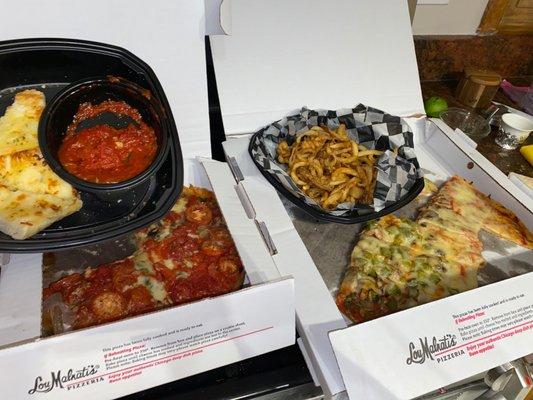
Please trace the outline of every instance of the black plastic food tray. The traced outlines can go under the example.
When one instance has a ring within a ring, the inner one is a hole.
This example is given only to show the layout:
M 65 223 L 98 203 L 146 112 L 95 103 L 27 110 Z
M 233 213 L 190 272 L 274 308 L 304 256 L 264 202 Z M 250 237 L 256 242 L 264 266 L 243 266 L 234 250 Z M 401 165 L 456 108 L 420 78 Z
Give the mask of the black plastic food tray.
M 368 214 L 358 215 L 352 214 L 340 216 L 332 215 L 324 211 L 322 211 L 307 204 L 288 190 L 276 179 L 268 172 L 263 169 L 263 166 L 256 161 L 252 154 L 252 144 L 258 136 L 262 134 L 262 131 L 258 131 L 251 137 L 248 152 L 254 163 L 264 177 L 269 181 L 272 186 L 303 211 L 313 218 L 327 222 L 332 222 L 344 224 L 353 224 L 360 223 L 380 218 L 397 210 L 403 207 L 415 199 L 418 194 L 424 189 L 424 178 L 418 178 L 408 193 L 395 203 L 384 208 L 377 212 L 369 212 Z
M 73 82 L 93 77 L 110 75 L 124 78 L 149 90 L 161 103 L 166 114 L 162 124 L 169 136 L 169 149 L 165 161 L 157 172 L 144 183 L 117 196 L 98 195 L 86 192 L 80 192 L 83 203 L 81 210 L 59 221 L 37 234 L 25 240 L 15 240 L 0 232 L 0 252 L 38 252 L 76 247 L 99 242 L 127 234 L 161 218 L 172 206 L 181 192 L 183 181 L 183 161 L 176 127 L 166 96 L 154 72 L 147 64 L 125 49 L 105 44 L 70 39 L 31 39 L 0 42 L 0 115 L 4 114 L 6 107 L 11 105 L 17 92 L 32 88 L 44 92 L 47 102 L 64 87 Z

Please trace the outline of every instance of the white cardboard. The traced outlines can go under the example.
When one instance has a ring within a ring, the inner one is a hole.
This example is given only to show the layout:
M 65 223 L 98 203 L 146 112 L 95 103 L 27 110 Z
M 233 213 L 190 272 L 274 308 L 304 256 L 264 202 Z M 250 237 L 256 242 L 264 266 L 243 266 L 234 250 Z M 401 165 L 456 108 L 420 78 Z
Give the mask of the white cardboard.
M 438 159 L 448 165 L 447 169 L 469 180 L 474 180 L 477 188 L 515 212 L 529 229 L 533 231 L 533 199 L 511 182 L 505 174 L 472 147 L 462 145 L 461 139 L 456 137 L 451 129 L 441 119 L 431 119 L 426 134 L 428 138 L 425 145 L 429 146 L 433 158 Z
M 278 252 L 273 258 L 281 275 L 290 275 L 295 278 L 296 292 L 296 298 L 295 302 L 297 318 L 297 327 L 307 351 L 307 357 L 312 363 L 310 367 L 314 370 L 318 381 L 326 393 L 335 394 L 344 390 L 344 385 L 327 335 L 329 331 L 345 328 L 346 324 L 332 299 L 331 295 L 306 248 L 295 229 L 277 193 L 260 173 L 253 163 L 247 152 L 249 137 L 224 141 L 224 149 L 227 155 L 235 158 L 244 177 L 241 182 L 253 206 L 258 221 L 263 221 L 267 227 Z
M 206 13 L 205 17 L 206 25 L 206 35 L 224 35 L 231 34 L 231 0 L 205 0 L 205 5 Z
M 11 369 L 13 373 L 0 374 L 0 386 L 7 387 L 2 393 L 10 399 L 33 397 L 48 399 L 74 399 L 90 397 L 109 399 L 135 392 L 294 344 L 295 337 L 294 279 L 281 277 L 257 229 L 252 230 L 247 216 L 234 189 L 235 182 L 227 164 L 208 159 L 186 159 L 184 167 L 188 171 L 185 183 L 213 189 L 245 267 L 251 286 L 240 291 L 107 324 L 24 343 L 20 341 L 39 338 L 41 321 L 42 266 L 41 255 L 11 255 L 11 261 L 0 276 L 0 322 L 7 322 L 2 327 L 2 345 L 7 345 L 0 350 L 0 371 Z M 126 364 L 112 369 L 106 363 L 115 351 L 123 351 L 115 356 L 136 354 L 134 360 L 121 360 Z M 149 360 L 144 352 L 155 346 L 163 346 Z M 78 378 L 54 381 L 56 376 L 68 377 L 70 369 Z M 209 338 L 209 332 L 220 330 L 232 327 Z M 181 340 L 191 342 L 186 345 L 173 343 Z M 31 366 L 25 362 L 30 356 L 32 360 Z
M 41 304 L 42 282 L 41 254 L 12 254 L 8 264 L 1 267 L 0 280 L 0 347 L 12 343 L 36 338 L 40 336 L 41 330 Z
M 337 360 L 332 357 L 333 353 L 330 341 L 323 340 L 328 331 L 346 328 L 346 323 L 337 308 L 332 297 L 294 227 L 277 193 L 256 168 L 248 154 L 249 137 L 228 139 L 224 144 L 224 149 L 228 157 L 234 157 L 237 162 L 244 177 L 242 183 L 255 210 L 258 219 L 264 219 L 279 253 L 273 257 L 281 274 L 290 274 L 296 278 L 296 301 L 297 327 L 307 351 L 318 380 L 324 391 L 334 394 L 343 390 L 344 384 L 340 377 Z M 455 173 L 474 182 L 477 188 L 497 200 L 517 214 L 529 228 L 533 230 L 533 221 L 530 210 L 502 187 L 484 169 L 473 163 L 468 154 L 459 147 L 432 121 L 427 122 L 422 119 L 412 118 L 407 120 L 415 133 L 417 158 L 426 176 L 432 180 L 443 181 Z M 497 264 L 505 261 L 495 259 L 497 255 L 483 253 L 491 262 Z M 525 262 L 532 257 L 532 252 L 524 249 L 523 258 Z M 359 373 L 357 369 L 344 369 L 344 376 Z M 368 379 L 365 389 L 370 393 L 375 384 Z M 499 295 L 496 288 L 492 293 L 491 284 L 486 290 L 494 296 Z M 487 360 L 485 370 L 489 369 L 497 365 Z M 430 307 L 438 301 L 425 306 Z M 431 390 L 436 389 L 440 386 L 434 386 Z M 363 349 L 366 342 L 362 342 Z
M 239 198 L 235 190 L 235 181 L 227 164 L 207 159 L 201 161 L 206 171 L 209 178 L 210 184 L 219 199 L 219 204 L 225 217 L 229 229 L 236 240 L 235 242 L 240 256 L 246 268 L 246 273 L 249 279 L 252 284 L 262 283 L 277 279 L 281 276 L 265 244 L 259 235 L 255 223 L 247 216 Z
M 407 2 L 384 0 L 337 0 L 329 2 L 317 0 L 231 0 L 232 35 L 211 37 L 214 64 L 226 134 L 248 133 L 282 117 L 300 107 L 337 109 L 355 105 L 361 102 L 397 115 L 423 114 L 423 106 Z
M 520 276 L 424 305 L 331 333 L 330 336 L 350 398 L 374 400 L 410 399 L 484 371 L 490 368 L 529 354 L 533 349 L 533 273 Z M 444 337 L 448 338 L 444 347 L 428 347 L 440 342 Z M 475 324 L 479 326 L 465 329 Z
M 526 194 L 532 199 L 533 199 L 533 188 L 528 185 L 523 181 L 521 177 L 523 177 L 522 175 L 514 173 L 515 172 L 510 172 L 508 176 L 510 181 L 512 182 L 518 187 Z
M 360 102 L 402 116 L 424 113 L 406 1 L 337 0 L 333 2 L 294 0 L 284 1 L 232 0 L 232 36 L 211 38 L 215 68 L 225 130 L 229 137 L 251 132 L 286 115 L 301 106 L 332 109 L 349 107 Z M 245 189 L 257 218 L 265 221 L 278 251 L 274 258 L 279 271 L 292 274 L 296 279 L 296 298 L 297 326 L 317 379 L 326 393 L 335 394 L 344 388 L 336 361 L 332 357 L 331 343 L 324 340 L 323 334 L 337 325 L 341 333 L 345 323 L 291 222 L 276 192 L 261 175 L 247 154 L 248 137 L 227 140 L 224 146 L 227 156 L 235 158 L 244 176 L 241 186 Z M 441 181 L 456 173 L 472 181 L 476 186 L 512 210 L 532 229 L 531 208 L 523 197 L 510 195 L 514 187 L 503 184 L 477 152 L 458 139 L 450 140 L 449 132 L 436 121 L 426 124 L 425 118 L 410 118 L 406 120 L 413 129 L 418 160 L 428 177 Z M 357 381 L 372 396 L 355 398 L 379 398 L 372 389 L 381 385 L 375 381 Z M 344 376 L 358 375 L 361 371 L 341 365 Z M 483 369 L 494 367 L 497 363 L 486 362 Z M 486 290 L 494 296 L 498 293 L 489 286 Z M 372 334 L 361 345 L 376 339 Z
M 205 9 L 203 1 L 178 0 L 155 0 L 148 3 L 144 0 L 101 0 L 83 1 L 61 0 L 26 0 L 2 3 L 2 23 L 0 23 L 0 40 L 31 38 L 69 38 L 96 41 L 123 47 L 136 55 L 151 66 L 161 83 L 172 109 L 173 115 L 178 129 L 183 156 L 210 156 L 209 124 L 204 41 L 205 29 Z
M 530 212 L 533 212 L 533 199 L 523 187 L 520 183 L 505 174 L 482 154 L 476 150 L 476 146 L 464 142 L 464 140 L 467 136 L 460 137 L 440 119 L 431 119 L 448 138 L 452 142 L 458 146 L 463 152 L 467 154 L 470 159 L 475 162 L 478 167 L 483 169 L 490 175 L 497 185 L 504 188 L 505 190 L 528 208 Z M 472 140 L 468 138 L 469 142 L 473 142 Z
M 10 399 L 36 398 L 41 399 L 74 399 L 87 398 L 112 399 L 290 345 L 294 343 L 294 310 L 290 300 L 293 289 L 293 279 L 286 279 L 253 287 L 238 292 L 113 323 L 4 349 L 0 352 L 0 382 L 3 398 Z M 112 368 L 110 362 L 121 364 Z

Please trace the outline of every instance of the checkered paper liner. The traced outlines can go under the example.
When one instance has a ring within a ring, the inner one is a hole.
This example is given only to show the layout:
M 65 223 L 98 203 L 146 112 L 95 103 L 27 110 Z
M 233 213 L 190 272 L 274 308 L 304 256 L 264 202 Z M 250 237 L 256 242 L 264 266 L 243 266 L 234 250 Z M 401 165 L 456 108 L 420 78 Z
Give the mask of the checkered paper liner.
M 303 107 L 299 113 L 284 118 L 261 129 L 253 136 L 250 152 L 255 162 L 285 188 L 308 205 L 322 212 L 337 216 L 349 216 L 363 215 L 379 211 L 395 203 L 408 193 L 422 173 L 414 152 L 413 133 L 405 122 L 399 117 L 388 114 L 380 110 L 360 104 L 353 109 L 327 110 L 310 110 Z M 302 192 L 287 172 L 288 166 L 277 161 L 277 146 L 280 141 L 287 140 L 289 144 L 293 143 L 297 134 L 304 132 L 314 126 L 325 125 L 331 129 L 336 129 L 340 124 L 344 124 L 349 137 L 369 149 L 375 149 L 385 151 L 376 162 L 377 175 L 373 198 L 373 204 L 369 205 L 346 203 L 340 204 L 335 210 L 325 210 L 317 203 Z

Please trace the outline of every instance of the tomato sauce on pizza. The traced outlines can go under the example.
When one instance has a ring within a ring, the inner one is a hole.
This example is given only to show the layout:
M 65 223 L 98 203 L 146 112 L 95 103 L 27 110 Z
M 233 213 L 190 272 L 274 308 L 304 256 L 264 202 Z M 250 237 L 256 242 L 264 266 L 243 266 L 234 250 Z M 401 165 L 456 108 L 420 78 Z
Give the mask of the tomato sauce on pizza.
M 241 287 L 244 279 L 244 268 L 213 193 L 207 190 L 188 186 L 170 212 L 161 220 L 136 233 L 134 239 L 138 250 L 130 257 L 93 268 L 88 268 L 82 273 L 70 274 L 49 285 L 43 292 L 44 300 L 57 292 L 73 315 L 72 328 L 76 329 L 99 324 L 173 305 L 181 304 L 234 291 Z

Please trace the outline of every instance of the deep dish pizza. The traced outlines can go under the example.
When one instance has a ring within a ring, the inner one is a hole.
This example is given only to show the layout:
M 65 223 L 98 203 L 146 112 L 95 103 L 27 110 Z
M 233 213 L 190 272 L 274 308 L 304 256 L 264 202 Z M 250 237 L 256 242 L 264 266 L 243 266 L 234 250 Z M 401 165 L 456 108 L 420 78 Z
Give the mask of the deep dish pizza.
M 478 237 L 479 231 L 483 229 L 527 248 L 533 248 L 532 235 L 515 215 L 498 203 L 478 191 L 471 184 L 454 175 L 422 209 L 416 221 L 389 215 L 369 224 L 353 250 L 350 263 L 338 293 L 336 301 L 340 310 L 354 322 L 359 323 L 477 287 L 477 272 L 485 263 L 481 253 L 484 247 Z
M 243 266 L 213 193 L 204 189 L 190 187 L 185 188 L 180 198 L 166 217 L 137 233 L 135 239 L 138 250 L 130 257 L 94 268 L 88 268 L 83 272 L 68 275 L 44 288 L 43 298 L 47 298 L 55 293 L 59 293 L 71 315 L 73 329 L 99 324 L 169 306 L 227 293 L 236 290 L 242 286 L 244 275 Z

